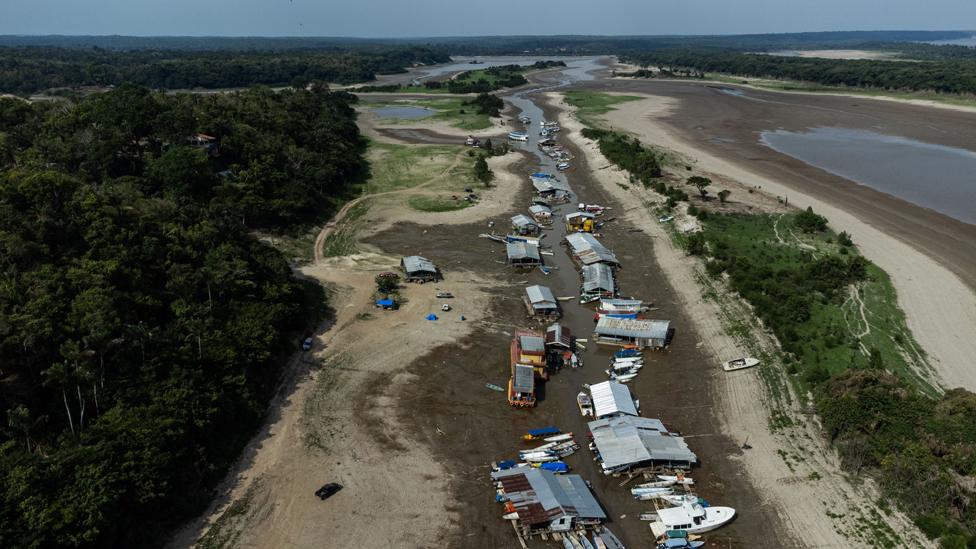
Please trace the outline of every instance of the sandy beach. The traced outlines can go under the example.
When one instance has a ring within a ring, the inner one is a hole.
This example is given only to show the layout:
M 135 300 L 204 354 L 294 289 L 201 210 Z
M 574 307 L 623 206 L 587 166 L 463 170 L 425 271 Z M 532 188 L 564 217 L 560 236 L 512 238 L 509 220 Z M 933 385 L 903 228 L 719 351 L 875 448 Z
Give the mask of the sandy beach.
M 851 183 L 826 173 L 769 150 L 761 160 L 748 161 L 754 148 L 725 143 L 722 149 L 706 149 L 675 127 L 672 121 L 681 115 L 682 99 L 670 96 L 649 96 L 641 101 L 625 103 L 606 117 L 611 126 L 638 135 L 644 142 L 670 149 L 693 159 L 697 167 L 718 182 L 733 180 L 745 186 L 758 186 L 774 196 L 788 196 L 790 204 L 801 207 L 810 206 L 830 220 L 832 227 L 852 233 L 861 252 L 889 274 L 898 293 L 899 303 L 916 338 L 929 355 L 933 366 L 946 387 L 976 388 L 976 371 L 970 364 L 976 350 L 976 340 L 970 336 L 976 320 L 976 296 L 972 289 L 974 270 L 964 279 L 956 271 L 976 262 L 976 238 L 969 240 L 973 227 L 894 199 L 872 201 L 868 198 L 852 200 L 852 195 L 865 190 L 869 196 L 882 194 Z M 923 224 L 932 233 L 960 243 L 948 250 L 926 246 L 913 229 Z M 806 184 L 812 179 L 825 179 L 816 188 Z M 904 214 L 898 209 L 902 207 L 923 212 Z M 724 149 L 737 149 L 737 154 L 720 154 Z M 791 171 L 794 164 L 802 164 L 803 170 Z M 832 197 L 830 185 L 847 184 L 834 189 Z M 738 199 L 749 199 L 740 194 Z

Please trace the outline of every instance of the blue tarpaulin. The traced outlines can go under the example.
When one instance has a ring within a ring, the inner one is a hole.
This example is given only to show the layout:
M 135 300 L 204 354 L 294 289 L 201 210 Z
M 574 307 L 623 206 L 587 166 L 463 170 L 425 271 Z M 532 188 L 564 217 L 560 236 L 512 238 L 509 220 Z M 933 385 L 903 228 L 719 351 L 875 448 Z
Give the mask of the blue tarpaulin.
M 497 466 L 499 470 L 506 470 L 511 468 L 518 464 L 513 460 L 504 460 L 497 462 Z
M 430 321 L 435 321 L 439 318 L 434 314 L 432 313 L 427 315 L 426 319 Z
M 636 349 L 623 349 L 615 352 L 614 356 L 618 358 L 634 357 L 642 355 L 640 351 Z
M 540 468 L 546 470 L 556 473 L 564 473 L 568 472 L 569 468 L 564 462 L 558 461 L 553 462 L 548 462 L 540 464 Z
M 381 299 L 376 302 L 377 305 L 384 308 L 392 308 L 395 304 L 393 299 L 387 298 L 385 299 Z
M 534 429 L 528 430 L 528 434 L 534 437 L 537 437 L 554 435 L 561 433 L 559 429 L 555 427 L 546 427 L 544 428 Z

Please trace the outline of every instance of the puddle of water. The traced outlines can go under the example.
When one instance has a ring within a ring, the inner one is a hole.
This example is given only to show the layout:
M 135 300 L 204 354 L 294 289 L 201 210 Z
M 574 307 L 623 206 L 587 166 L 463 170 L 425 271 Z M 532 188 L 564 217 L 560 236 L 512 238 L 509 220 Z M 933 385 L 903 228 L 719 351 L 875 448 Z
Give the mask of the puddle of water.
M 762 133 L 761 142 L 772 149 L 834 174 L 971 224 L 976 224 L 976 152 L 867 131 L 830 127 L 818 127 L 805 132 L 770 131 Z
M 370 110 L 379 118 L 392 118 L 408 120 L 412 120 L 424 118 L 434 114 L 436 111 L 425 107 L 405 106 L 390 106 L 386 107 L 377 107 Z

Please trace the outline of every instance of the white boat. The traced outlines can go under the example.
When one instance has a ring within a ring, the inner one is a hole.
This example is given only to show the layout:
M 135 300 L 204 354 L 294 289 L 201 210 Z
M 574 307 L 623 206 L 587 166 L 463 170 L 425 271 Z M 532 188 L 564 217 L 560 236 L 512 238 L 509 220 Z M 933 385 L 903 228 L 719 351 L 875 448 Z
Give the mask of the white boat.
M 750 368 L 758 365 L 760 360 L 750 357 L 744 357 L 724 362 L 722 365 L 723 370 L 729 372 Z
M 663 495 L 658 498 L 673 505 L 679 506 L 687 503 L 691 504 L 698 503 L 698 496 L 690 494 L 684 494 L 680 495 Z
M 694 480 L 690 477 L 686 477 L 681 472 L 676 475 L 656 475 L 660 481 L 667 481 L 683 485 L 694 485 Z
M 592 416 L 594 412 L 593 407 L 592 398 L 584 391 L 578 392 L 577 399 L 578 405 L 582 416 L 587 417 Z
M 573 543 L 570 541 L 569 536 L 564 534 L 562 538 L 562 541 L 564 549 L 576 549 Z
M 571 166 L 568 162 L 561 162 L 556 165 L 557 170 L 562 171 L 568 170 Z
M 585 535 L 585 533 L 580 533 L 578 537 L 583 549 L 596 549 L 593 545 Z
M 655 481 L 641 484 L 633 487 L 632 490 L 635 489 L 658 488 L 673 486 L 678 483 L 674 480 L 662 480 Z
M 648 501 L 656 499 L 660 499 L 664 495 L 671 495 L 674 493 L 669 488 L 667 493 L 643 493 L 634 495 L 635 499 L 641 501 Z
M 567 546 L 573 549 L 583 549 L 583 545 L 581 544 L 579 540 L 573 532 L 563 532 L 564 547 L 566 547 L 567 541 L 568 540 L 569 545 Z
M 601 531 L 600 537 L 607 549 L 625 549 L 625 547 L 619 538 L 608 528 L 604 527 L 603 533 Z
M 562 442 L 573 439 L 573 432 L 557 435 L 549 437 L 543 439 L 545 442 L 556 443 Z
M 728 507 L 705 507 L 697 503 L 685 503 L 678 507 L 668 508 L 658 510 L 658 521 L 649 525 L 656 538 L 662 535 L 669 530 L 683 530 L 691 534 L 698 534 L 714 530 L 730 522 L 735 517 L 735 509 Z
M 621 363 L 615 362 L 611 365 L 614 370 L 625 370 L 629 369 L 638 370 L 644 367 L 643 362 L 625 362 Z
M 615 364 L 640 363 L 642 364 L 644 360 L 643 356 L 634 356 L 630 357 L 616 357 L 611 361 Z
M 530 463 L 540 463 L 559 460 L 559 456 L 547 453 L 542 453 L 538 454 L 534 454 L 530 456 L 522 456 L 522 459 Z
M 653 487 L 635 487 L 630 490 L 633 495 L 650 494 L 666 494 L 673 493 L 673 489 L 669 487 L 665 486 L 657 486 Z
M 507 135 L 510 140 L 526 142 L 528 141 L 528 134 L 521 132 L 511 132 Z
M 630 373 L 619 375 L 611 375 L 611 379 L 624 384 L 628 383 L 638 376 L 635 371 L 634 373 Z

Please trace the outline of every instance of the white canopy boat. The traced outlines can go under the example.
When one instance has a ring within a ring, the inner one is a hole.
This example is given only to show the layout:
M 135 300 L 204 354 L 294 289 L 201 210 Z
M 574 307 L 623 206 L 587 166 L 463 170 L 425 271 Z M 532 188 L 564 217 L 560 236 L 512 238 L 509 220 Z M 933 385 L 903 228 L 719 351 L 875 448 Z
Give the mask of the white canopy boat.
M 686 485 L 690 486 L 694 484 L 694 480 L 690 477 L 686 477 L 683 473 L 679 473 L 676 475 L 656 475 L 659 480 L 664 481 L 669 481 L 677 484 Z
M 650 527 L 656 538 L 662 536 L 669 530 L 683 530 L 691 534 L 698 534 L 714 530 L 730 522 L 735 517 L 735 509 L 728 507 L 705 507 L 697 503 L 686 503 L 682 506 L 658 510 L 658 521 L 651 523 Z
M 722 366 L 724 371 L 728 372 L 733 371 L 741 370 L 753 367 L 759 365 L 759 360 L 751 357 L 744 357 L 724 362 Z
M 594 412 L 593 407 L 592 398 L 586 392 L 582 391 L 577 394 L 577 402 L 582 416 L 587 417 L 592 416 Z
M 534 454 L 530 456 L 521 456 L 525 461 L 531 463 L 540 463 L 559 460 L 559 456 L 547 453 L 542 453 L 538 454 Z
M 658 498 L 673 505 L 679 506 L 687 503 L 692 504 L 698 503 L 698 496 L 690 494 L 685 494 L 681 495 L 662 495 Z
M 637 377 L 637 372 L 632 372 L 634 373 L 630 373 L 619 375 L 610 375 L 611 379 L 625 384 L 631 381 Z

